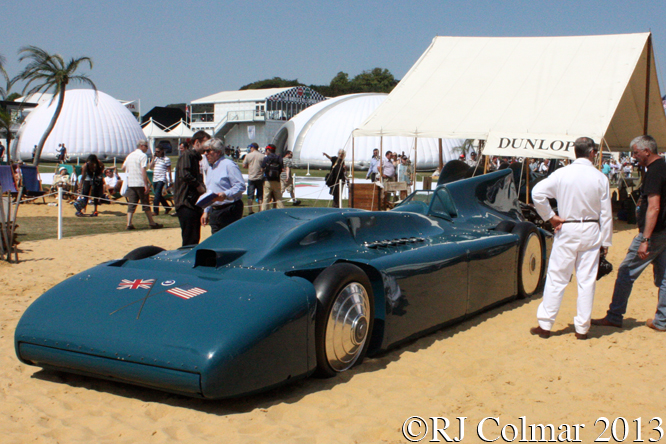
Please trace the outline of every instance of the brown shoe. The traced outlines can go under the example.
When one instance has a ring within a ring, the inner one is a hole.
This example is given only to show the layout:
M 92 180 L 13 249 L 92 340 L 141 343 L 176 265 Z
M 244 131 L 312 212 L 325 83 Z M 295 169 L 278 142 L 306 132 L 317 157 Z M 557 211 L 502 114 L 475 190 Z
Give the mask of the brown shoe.
M 646 322 L 646 326 L 647 326 L 652 329 L 659 332 L 666 332 L 666 329 L 662 329 L 654 325 L 653 320 L 654 319 L 648 319 Z
M 164 227 L 163 224 L 155 223 L 154 225 L 150 225 L 150 228 L 153 229 L 160 229 Z
M 550 337 L 551 333 L 552 332 L 543 329 L 539 326 L 530 329 L 530 333 L 533 335 L 537 335 L 542 338 L 546 339 Z
M 575 335 L 576 339 L 579 340 L 586 340 L 588 339 L 588 335 L 586 334 L 580 334 L 576 332 Z
M 592 319 L 591 322 L 592 325 L 603 326 L 619 328 L 622 328 L 622 323 L 616 323 L 611 321 L 606 318 L 608 317 L 603 317 L 605 318 L 596 319 Z

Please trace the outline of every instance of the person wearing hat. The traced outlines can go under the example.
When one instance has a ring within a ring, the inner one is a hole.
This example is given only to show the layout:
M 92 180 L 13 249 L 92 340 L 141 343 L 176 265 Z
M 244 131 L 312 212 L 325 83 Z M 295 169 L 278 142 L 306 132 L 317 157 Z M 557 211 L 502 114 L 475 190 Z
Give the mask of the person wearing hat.
M 66 167 L 59 167 L 57 174 L 54 176 L 53 185 L 50 191 L 54 191 L 58 188 L 63 188 L 64 191 L 71 191 L 70 175 Z
M 256 207 L 257 212 L 261 211 L 261 208 L 263 200 L 263 175 L 261 165 L 265 155 L 259 152 L 258 145 L 257 143 L 252 143 L 247 147 L 251 150 L 246 156 L 243 163 L 243 168 L 248 169 L 247 199 L 248 215 L 253 214 Z M 255 207 L 255 199 L 257 203 Z
M 284 167 L 282 158 L 275 154 L 276 149 L 275 145 L 270 144 L 266 146 L 266 155 L 261 164 L 264 177 L 263 189 L 263 196 L 262 211 L 268 210 L 272 207 L 272 203 L 275 203 L 275 207 L 279 209 L 284 208 L 282 200 L 280 177 Z

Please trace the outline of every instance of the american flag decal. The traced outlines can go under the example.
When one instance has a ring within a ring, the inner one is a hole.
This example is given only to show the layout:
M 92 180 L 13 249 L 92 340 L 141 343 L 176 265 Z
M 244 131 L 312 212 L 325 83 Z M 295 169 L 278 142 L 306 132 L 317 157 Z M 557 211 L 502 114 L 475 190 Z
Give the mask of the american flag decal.
M 207 290 L 189 285 L 179 287 L 175 287 L 166 291 L 166 292 L 184 299 L 190 299 L 196 296 L 203 294 L 207 292 Z
M 118 290 L 127 289 L 150 289 L 155 281 L 154 279 L 146 279 L 148 280 L 138 279 L 132 280 L 122 279 L 117 288 Z

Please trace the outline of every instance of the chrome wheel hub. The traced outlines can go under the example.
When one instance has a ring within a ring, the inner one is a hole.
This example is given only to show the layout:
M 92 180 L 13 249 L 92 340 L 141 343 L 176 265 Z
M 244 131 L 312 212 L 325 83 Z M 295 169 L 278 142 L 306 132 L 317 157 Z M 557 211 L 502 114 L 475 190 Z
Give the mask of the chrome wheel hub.
M 539 284 L 540 277 L 542 266 L 542 258 L 541 243 L 537 233 L 531 233 L 526 242 L 521 271 L 523 290 L 528 294 L 535 292 Z
M 361 284 L 353 282 L 342 289 L 334 301 L 327 321 L 326 332 L 326 351 L 327 361 L 333 370 L 339 372 L 349 369 L 354 364 L 361 354 L 368 336 L 370 306 L 368 294 Z

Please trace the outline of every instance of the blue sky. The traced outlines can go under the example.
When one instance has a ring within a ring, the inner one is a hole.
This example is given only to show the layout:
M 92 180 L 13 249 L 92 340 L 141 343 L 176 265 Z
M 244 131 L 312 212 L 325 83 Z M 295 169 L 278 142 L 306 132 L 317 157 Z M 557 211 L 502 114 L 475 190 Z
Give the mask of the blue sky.
M 404 75 L 437 35 L 472 36 L 541 36 L 631 33 L 652 31 L 660 83 L 666 82 L 666 31 L 663 25 L 666 14 L 666 0 L 631 1 L 516 1 L 359 1 L 253 1 L 217 2 L 164 0 L 159 2 L 135 1 L 24 0 L 19 2 L 7 2 L 2 6 L 3 23 L 0 27 L 0 53 L 7 59 L 6 68 L 11 76 L 20 70 L 17 53 L 21 46 L 32 45 L 70 57 L 90 56 L 95 65 L 88 74 L 101 90 L 119 99 L 141 99 L 142 114 L 154 106 L 190 101 L 224 90 L 233 90 L 253 81 L 276 76 L 291 79 L 297 78 L 305 84 L 326 84 L 341 70 L 353 75 L 375 67 L 387 68 L 399 79 Z

